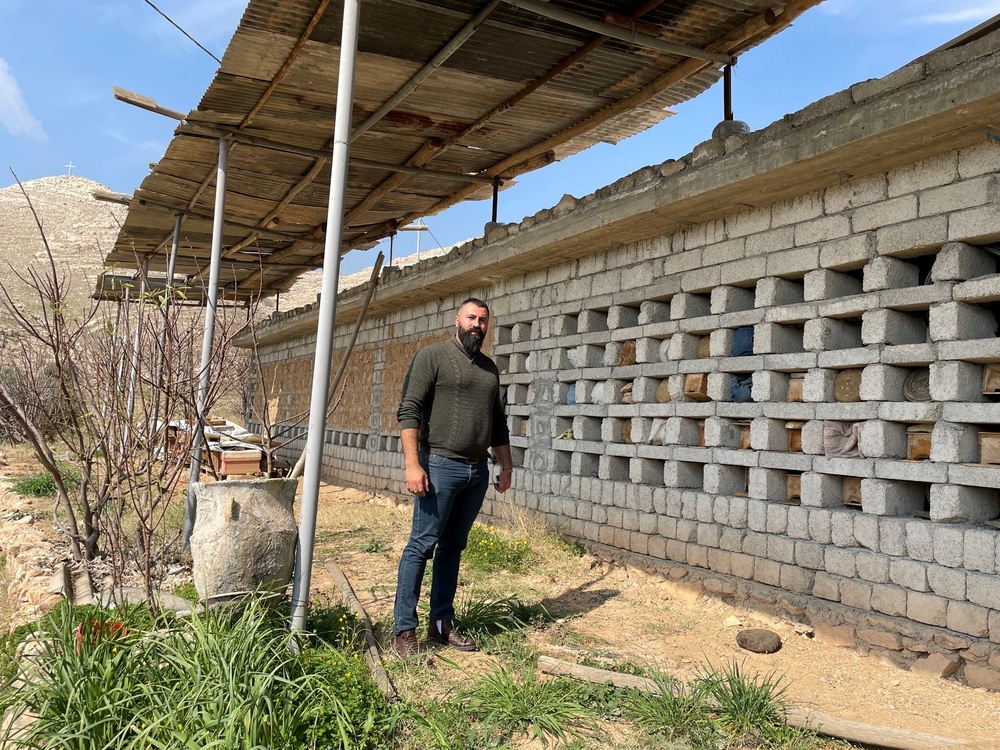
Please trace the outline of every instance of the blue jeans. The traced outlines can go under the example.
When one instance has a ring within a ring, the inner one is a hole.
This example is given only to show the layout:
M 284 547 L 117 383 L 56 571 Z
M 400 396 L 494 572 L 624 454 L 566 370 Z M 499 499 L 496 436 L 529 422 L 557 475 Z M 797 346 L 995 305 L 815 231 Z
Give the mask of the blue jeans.
M 424 497 L 415 496 L 411 533 L 400 562 L 394 608 L 394 632 L 398 634 L 418 627 L 417 607 L 426 563 L 433 557 L 430 599 L 430 618 L 435 619 L 452 619 L 454 615 L 454 599 L 457 588 L 460 557 L 467 544 L 469 532 L 480 510 L 489 482 L 489 468 L 486 459 L 473 464 L 433 454 L 420 454 L 420 461 L 429 478 L 430 489 Z

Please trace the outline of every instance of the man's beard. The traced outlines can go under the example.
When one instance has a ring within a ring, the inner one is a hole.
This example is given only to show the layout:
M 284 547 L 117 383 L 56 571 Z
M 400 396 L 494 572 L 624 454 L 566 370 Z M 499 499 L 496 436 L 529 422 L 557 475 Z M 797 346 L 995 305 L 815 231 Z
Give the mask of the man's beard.
M 479 330 L 472 328 L 463 330 L 459 330 L 458 338 L 467 354 L 471 356 L 476 354 L 480 351 L 483 341 L 483 336 Z

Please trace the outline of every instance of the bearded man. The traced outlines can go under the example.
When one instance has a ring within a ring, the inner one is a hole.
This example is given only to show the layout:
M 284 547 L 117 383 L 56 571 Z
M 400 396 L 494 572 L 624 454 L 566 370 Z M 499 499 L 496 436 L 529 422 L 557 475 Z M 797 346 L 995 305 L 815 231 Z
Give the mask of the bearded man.
M 499 493 L 506 491 L 511 483 L 512 463 L 507 424 L 500 397 L 499 371 L 493 361 L 480 351 L 488 329 L 490 312 L 485 301 L 470 297 L 461 303 L 455 318 L 455 338 L 422 348 L 415 356 L 404 381 L 401 402 L 397 412 L 404 456 L 407 490 L 415 495 L 411 533 L 400 562 L 394 609 L 395 648 L 403 658 L 419 652 L 417 607 L 426 563 L 433 557 L 427 639 L 464 651 L 475 651 L 476 642 L 453 628 L 454 600 L 457 588 L 460 559 L 490 482 L 489 452 L 492 447 L 501 468 L 494 485 Z

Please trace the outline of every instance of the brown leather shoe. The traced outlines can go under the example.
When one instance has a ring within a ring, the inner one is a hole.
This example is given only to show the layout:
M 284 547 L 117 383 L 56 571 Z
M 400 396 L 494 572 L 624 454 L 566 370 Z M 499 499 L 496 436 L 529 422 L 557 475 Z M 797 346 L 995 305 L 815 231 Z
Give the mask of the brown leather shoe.
M 415 632 L 413 629 L 401 632 L 395 636 L 395 651 L 400 658 L 405 658 L 416 655 L 419 651 L 419 646 Z
M 437 622 L 433 618 L 428 625 L 428 640 L 455 648 L 455 649 L 469 652 L 478 650 L 476 642 L 453 628 L 451 621 L 446 619 L 442 621 L 442 626 L 439 632 Z

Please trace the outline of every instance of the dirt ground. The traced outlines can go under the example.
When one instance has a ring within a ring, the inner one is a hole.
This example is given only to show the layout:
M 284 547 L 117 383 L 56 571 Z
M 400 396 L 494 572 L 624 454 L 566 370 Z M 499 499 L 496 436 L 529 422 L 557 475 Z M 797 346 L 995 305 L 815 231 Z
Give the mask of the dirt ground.
M 532 522 L 513 518 L 514 534 L 529 538 L 542 555 L 525 575 L 499 574 L 470 591 L 468 578 L 463 573 L 460 594 L 482 597 L 486 588 L 499 595 L 516 591 L 529 602 L 539 602 L 562 617 L 553 624 L 530 635 L 537 651 L 567 661 L 612 667 L 616 664 L 652 665 L 681 680 L 692 679 L 707 663 L 718 667 L 737 659 L 746 673 L 783 675 L 788 704 L 846 719 L 966 740 L 981 748 L 1000 748 L 1000 695 L 947 680 L 917 676 L 875 657 L 817 642 L 806 627 L 715 598 L 695 595 L 681 584 L 602 561 L 588 554 L 578 557 L 559 550 Z M 392 608 L 396 567 L 409 528 L 409 503 L 354 489 L 324 486 L 321 493 L 313 584 L 313 595 L 339 601 L 335 584 L 321 562 L 333 558 L 345 574 L 372 620 L 388 621 Z M 58 538 L 49 521 L 50 501 L 29 501 L 10 492 L 11 479 L 34 471 L 29 460 L 9 460 L 0 464 L 0 546 L 6 559 L 5 606 L 8 612 L 29 609 L 47 598 L 42 590 L 52 580 L 48 568 L 60 555 Z M 736 633 L 748 627 L 766 627 L 780 634 L 784 645 L 776 654 L 758 655 L 741 649 L 735 642 Z M 468 654 L 469 667 L 487 656 Z

